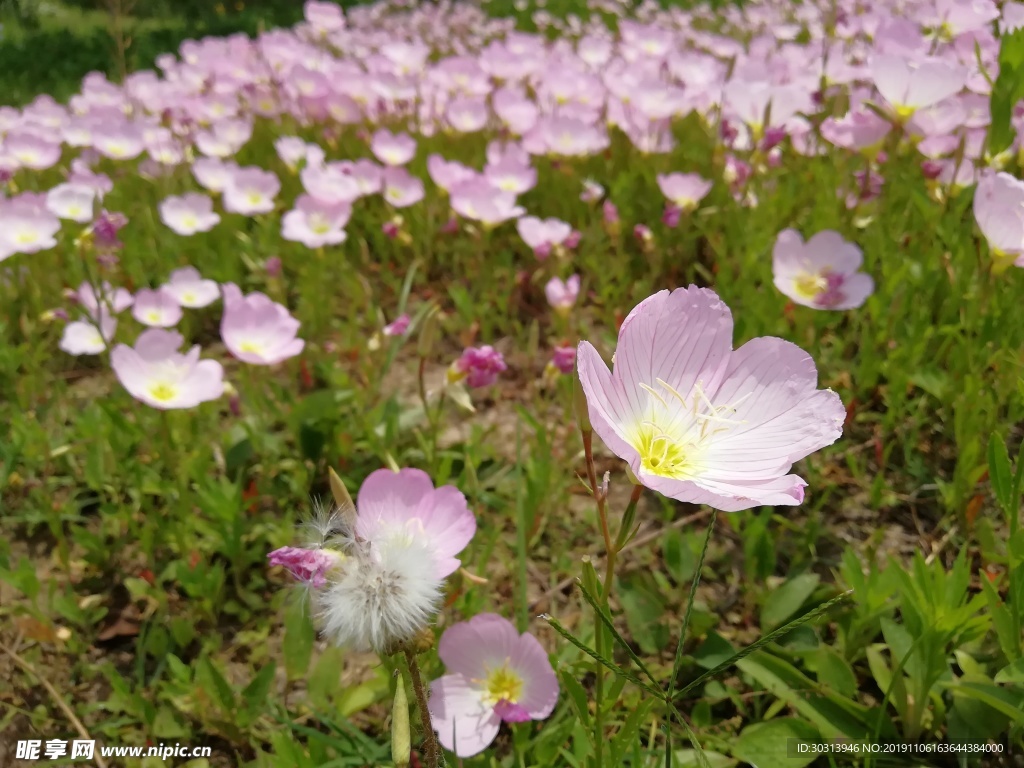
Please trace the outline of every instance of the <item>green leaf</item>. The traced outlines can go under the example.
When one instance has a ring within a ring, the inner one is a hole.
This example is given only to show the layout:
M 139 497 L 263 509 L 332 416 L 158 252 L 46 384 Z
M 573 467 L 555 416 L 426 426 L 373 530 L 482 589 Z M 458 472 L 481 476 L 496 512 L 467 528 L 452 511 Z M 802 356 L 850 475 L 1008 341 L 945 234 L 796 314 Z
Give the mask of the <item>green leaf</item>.
M 852 699 L 856 697 L 857 689 L 857 682 L 856 677 L 849 663 L 838 653 L 830 647 L 824 646 L 814 652 L 815 669 L 818 680 L 839 694 Z
M 665 603 L 653 579 L 648 572 L 640 571 L 621 578 L 618 598 L 625 614 L 626 622 L 632 635 L 645 653 L 655 655 L 669 644 L 670 634 L 663 622 L 666 612 Z
M 285 634 L 282 644 L 282 652 L 288 679 L 293 680 L 304 676 L 308 668 L 315 638 L 315 631 L 309 618 L 306 614 L 305 602 L 301 600 L 295 600 L 287 607 L 285 617 Z
M 1019 659 L 1002 669 L 994 676 L 994 682 L 998 684 L 1024 684 L 1024 659 Z
M 717 632 L 712 631 L 707 636 L 705 640 L 694 652 L 694 660 L 698 666 L 710 670 L 727 661 L 736 654 L 736 648 Z
M 988 446 L 988 465 L 990 482 L 997 500 L 1004 511 L 1012 513 L 1014 499 L 1012 497 L 1014 479 L 1007 450 L 1001 435 L 993 433 L 990 438 Z
M 213 694 L 224 712 L 233 715 L 236 708 L 235 696 L 230 685 L 208 657 L 202 657 L 198 663 L 196 669 L 196 681 L 205 692 Z
M 579 720 L 587 729 L 588 735 L 590 732 L 590 714 L 587 694 L 574 673 L 567 669 L 561 669 L 562 688 L 566 692 Z
M 273 683 L 276 670 L 276 662 L 272 660 L 264 664 L 242 692 L 242 696 L 249 708 L 256 712 L 262 711 L 266 704 Z
M 672 756 L 672 768 L 697 768 L 705 764 L 713 768 L 731 768 L 737 765 L 737 760 L 717 752 L 706 751 L 699 755 L 692 749 L 681 749 L 674 752 Z M 702 764 L 701 760 L 702 755 L 705 760 Z
M 986 704 L 1012 719 L 1019 726 L 1024 725 L 1024 692 L 978 682 L 963 682 L 949 686 L 954 696 L 966 696 Z
M 813 751 L 803 755 L 797 754 L 789 755 L 790 738 L 798 742 L 813 743 L 820 740 L 820 735 L 817 729 L 805 721 L 795 718 L 779 718 L 770 721 L 753 724 L 744 728 L 732 750 L 733 756 L 761 768 L 802 768 L 815 760 L 817 756 Z
M 864 740 L 870 731 L 867 719 L 868 711 L 864 706 L 821 688 L 787 661 L 762 651 L 738 662 L 737 666 L 772 694 L 788 704 L 807 720 L 817 726 L 824 738 L 846 737 L 857 740 Z
M 794 577 L 782 585 L 779 589 L 771 591 L 766 599 L 761 612 L 761 621 L 763 629 L 770 630 L 775 628 L 797 613 L 804 604 L 811 596 L 820 583 L 820 577 L 812 573 L 806 573 Z

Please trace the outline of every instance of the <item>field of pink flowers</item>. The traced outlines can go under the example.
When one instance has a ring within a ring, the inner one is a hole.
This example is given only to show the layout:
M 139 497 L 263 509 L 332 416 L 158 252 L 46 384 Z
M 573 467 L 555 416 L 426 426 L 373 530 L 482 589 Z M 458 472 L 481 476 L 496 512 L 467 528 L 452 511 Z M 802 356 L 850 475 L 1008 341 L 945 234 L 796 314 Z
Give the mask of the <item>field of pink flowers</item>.
M 1024 757 L 1024 304 L 1024 3 L 987 0 L 767 0 L 724 9 L 610 1 L 378 2 L 353 8 L 311 0 L 295 28 L 189 42 L 118 84 L 94 72 L 65 104 L 43 94 L 22 108 L 0 106 L 0 526 L 0 765 L 33 765 L 28 740 L 56 764 L 76 764 L 58 743 L 210 745 L 213 756 L 173 763 L 191 768 L 373 766 L 798 768 L 839 763 L 1018 766 Z

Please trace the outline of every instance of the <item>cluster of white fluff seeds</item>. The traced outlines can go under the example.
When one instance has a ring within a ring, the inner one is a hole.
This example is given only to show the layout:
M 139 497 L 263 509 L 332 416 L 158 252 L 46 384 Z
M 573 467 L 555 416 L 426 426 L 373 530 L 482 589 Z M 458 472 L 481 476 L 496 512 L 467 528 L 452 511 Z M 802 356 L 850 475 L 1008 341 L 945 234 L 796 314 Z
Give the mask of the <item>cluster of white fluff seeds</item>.
M 404 536 L 390 536 L 380 541 L 353 543 L 345 554 L 349 556 L 329 575 L 327 585 L 313 593 L 314 603 L 324 634 L 340 645 L 360 650 L 387 651 L 399 643 L 409 640 L 429 623 L 438 610 L 442 594 L 442 580 L 436 576 L 435 558 L 431 549 L 425 542 Z
M 318 535 L 313 547 L 330 549 L 343 554 L 341 563 L 326 574 L 327 584 L 311 591 L 313 607 L 324 635 L 338 645 L 361 651 L 389 652 L 399 643 L 409 640 L 429 624 L 438 611 L 442 595 L 443 580 L 437 577 L 436 556 L 428 543 L 407 529 L 386 530 L 372 541 L 358 540 L 351 526 L 354 517 L 346 515 L 344 510 L 315 508 L 314 517 L 308 524 Z

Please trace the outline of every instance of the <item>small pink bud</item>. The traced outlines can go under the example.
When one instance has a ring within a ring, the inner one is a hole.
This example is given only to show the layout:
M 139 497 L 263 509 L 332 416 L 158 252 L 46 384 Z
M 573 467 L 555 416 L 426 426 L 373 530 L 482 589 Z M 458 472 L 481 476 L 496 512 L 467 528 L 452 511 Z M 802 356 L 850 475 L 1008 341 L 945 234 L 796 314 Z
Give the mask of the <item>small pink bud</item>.
M 269 278 L 276 278 L 281 274 L 282 268 L 282 262 L 280 258 L 276 256 L 272 256 L 265 260 L 264 268 Z

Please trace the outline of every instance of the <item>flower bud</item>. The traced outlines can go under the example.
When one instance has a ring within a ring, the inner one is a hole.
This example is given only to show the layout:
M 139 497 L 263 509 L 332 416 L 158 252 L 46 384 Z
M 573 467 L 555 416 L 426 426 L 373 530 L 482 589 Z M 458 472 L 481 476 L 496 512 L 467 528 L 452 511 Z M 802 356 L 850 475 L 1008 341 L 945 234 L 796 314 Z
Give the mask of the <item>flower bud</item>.
M 427 312 L 420 324 L 420 331 L 417 346 L 417 353 L 420 358 L 426 358 L 430 356 L 432 351 L 437 333 L 438 309 L 436 306 L 432 306 Z
M 392 760 L 397 768 L 403 768 L 411 763 L 411 737 L 409 717 L 409 705 L 405 687 L 404 677 L 399 669 L 393 706 L 391 734 Z

